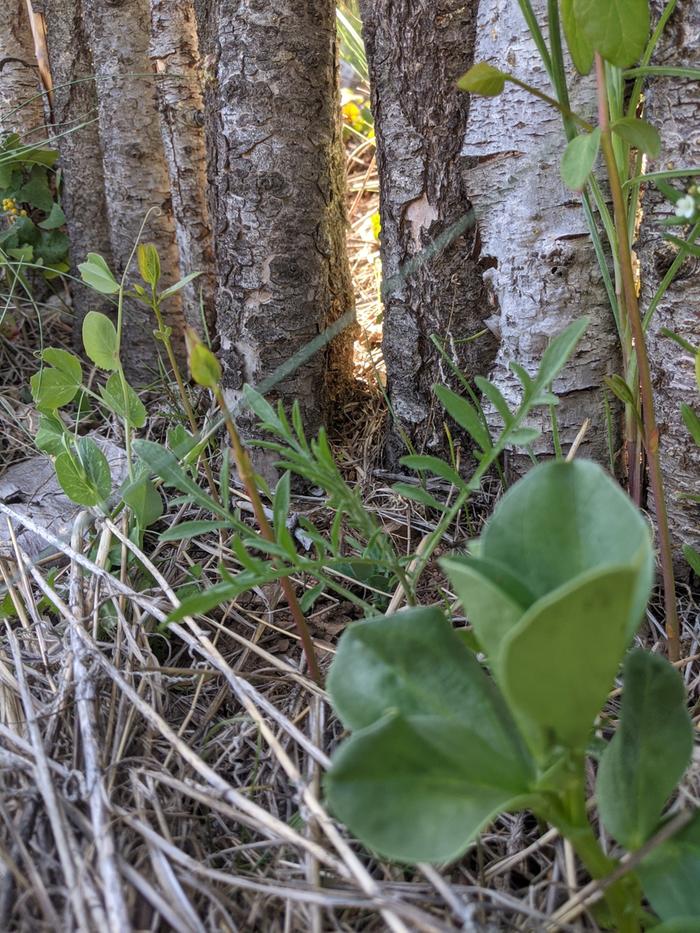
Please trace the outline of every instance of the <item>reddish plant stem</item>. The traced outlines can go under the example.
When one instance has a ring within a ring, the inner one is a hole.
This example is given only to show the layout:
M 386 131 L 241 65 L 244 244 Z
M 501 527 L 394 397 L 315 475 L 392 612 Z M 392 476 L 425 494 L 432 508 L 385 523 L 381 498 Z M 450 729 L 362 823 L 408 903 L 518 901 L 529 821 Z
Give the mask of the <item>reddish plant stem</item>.
M 250 499 L 261 536 L 269 542 L 275 542 L 274 534 L 266 516 L 255 481 L 254 471 L 248 454 L 243 446 L 221 389 L 217 387 L 213 390 L 217 402 L 223 414 L 233 451 L 234 459 L 240 479 Z M 282 577 L 279 581 L 298 631 L 311 677 L 319 686 L 323 686 L 322 679 L 313 643 L 305 617 L 297 599 L 292 582 L 288 577 Z
M 660 457 L 659 434 L 655 413 L 651 372 L 635 283 L 623 191 L 613 148 L 606 89 L 605 67 L 601 56 L 596 52 L 596 68 L 599 121 L 601 132 L 601 146 L 606 164 L 613 202 L 615 224 L 617 233 L 619 261 L 627 316 L 632 335 L 638 370 L 643 424 L 643 440 L 647 458 L 649 478 L 657 519 L 669 658 L 672 662 L 680 660 L 680 632 L 676 601 L 673 559 Z

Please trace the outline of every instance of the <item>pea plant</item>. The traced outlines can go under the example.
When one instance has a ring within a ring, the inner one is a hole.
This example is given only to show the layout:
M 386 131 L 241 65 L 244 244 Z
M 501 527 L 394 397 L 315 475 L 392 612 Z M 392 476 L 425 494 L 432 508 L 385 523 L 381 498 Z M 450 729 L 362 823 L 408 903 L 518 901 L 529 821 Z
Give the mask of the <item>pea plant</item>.
M 635 648 L 625 659 L 619 723 L 602 713 L 621 661 L 641 621 L 654 579 L 654 561 L 649 526 L 629 498 L 601 468 L 588 461 L 554 461 L 535 467 L 501 499 L 480 538 L 466 552 L 441 561 L 470 621 L 472 630 L 455 630 L 441 608 L 416 607 L 356 624 L 343 635 L 327 681 L 333 705 L 351 736 L 336 749 L 326 786 L 331 808 L 365 844 L 384 855 L 405 862 L 446 862 L 458 858 L 474 843 L 478 833 L 501 813 L 528 809 L 557 828 L 571 843 L 593 879 L 602 879 L 606 905 L 598 921 L 619 933 L 637 931 L 656 921 L 642 906 L 642 893 L 668 929 L 697 930 L 700 901 L 696 880 L 700 861 L 700 815 L 664 816 L 664 809 L 692 757 L 693 733 L 682 677 L 666 659 Z M 595 791 L 598 819 L 617 845 L 611 853 L 602 848 L 587 804 L 586 762 L 597 759 Z M 594 729 L 610 741 L 594 743 Z
M 678 660 L 680 651 L 672 552 L 668 524 L 650 369 L 645 333 L 656 308 L 687 255 L 695 253 L 700 224 L 692 222 L 686 239 L 669 236 L 680 252 L 646 309 L 640 309 L 632 254 L 642 183 L 654 184 L 675 204 L 677 215 L 672 223 L 697 219 L 697 205 L 692 191 L 680 192 L 669 183 L 699 173 L 697 165 L 644 175 L 643 156 L 657 157 L 661 147 L 660 135 L 651 124 L 642 118 L 644 79 L 662 74 L 699 79 L 700 70 L 688 67 L 660 68 L 648 64 L 678 0 L 668 2 L 650 36 L 650 0 L 548 0 L 546 30 L 538 21 L 530 0 L 517 0 L 552 85 L 553 96 L 517 76 L 488 63 L 478 62 L 457 82 L 462 91 L 491 97 L 503 93 L 508 83 L 517 84 L 560 112 L 567 144 L 561 159 L 562 180 L 573 190 L 579 192 L 620 338 L 624 371 L 608 380 L 609 389 L 625 404 L 625 456 L 630 492 L 640 503 L 642 450 L 645 454 L 658 527 L 670 658 Z M 594 72 L 597 95 L 597 119 L 572 111 L 564 52 L 564 37 L 572 62 L 582 76 Z M 612 202 L 612 211 L 593 168 L 601 151 Z M 610 275 L 602 238 L 606 238 L 615 276 Z

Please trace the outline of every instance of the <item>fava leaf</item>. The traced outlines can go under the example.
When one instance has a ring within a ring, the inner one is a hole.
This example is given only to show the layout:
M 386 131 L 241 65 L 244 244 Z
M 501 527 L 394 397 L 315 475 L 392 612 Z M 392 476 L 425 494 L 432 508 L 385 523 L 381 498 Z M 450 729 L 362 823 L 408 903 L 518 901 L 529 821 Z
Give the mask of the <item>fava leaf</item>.
M 591 70 L 594 59 L 594 51 L 583 30 L 576 20 L 574 9 L 574 0 L 561 0 L 561 19 L 570 55 L 573 62 L 580 74 L 587 75 Z
M 83 341 L 86 353 L 95 365 L 104 370 L 115 371 L 119 369 L 119 343 L 116 330 L 111 320 L 104 314 L 91 310 L 84 318 L 82 330 Z
M 629 636 L 626 625 L 634 599 L 638 573 L 637 568 L 620 566 L 591 573 L 582 579 L 576 579 L 535 603 L 506 637 L 495 665 L 497 679 L 535 755 L 545 756 L 558 745 L 577 751 L 585 749 L 596 717 L 600 711 L 610 690 Z
M 624 686 L 620 725 L 602 757 L 597 777 L 596 794 L 600 816 L 608 832 L 629 850 L 639 849 L 655 831 L 666 803 L 688 765 L 693 747 L 693 726 L 687 710 L 687 697 L 682 677 L 665 658 L 637 649 L 628 655 L 624 669 Z
M 477 95 L 491 97 L 499 96 L 504 89 L 507 75 L 489 64 L 482 62 L 474 65 L 457 82 L 458 89 Z
M 573 0 L 573 11 L 576 22 L 592 48 L 600 53 L 602 57 L 615 66 L 622 68 L 630 67 L 640 59 L 647 44 L 650 28 L 649 0 Z
M 592 132 L 579 134 L 570 141 L 565 149 L 561 165 L 561 175 L 564 182 L 571 190 L 582 191 L 592 171 L 600 148 L 601 132 L 599 128 L 595 128 Z
M 624 117 L 615 121 L 611 126 L 612 131 L 622 138 L 625 142 L 654 159 L 659 156 L 661 149 L 661 140 L 657 129 L 646 121 L 635 117 Z
M 403 861 L 445 862 L 455 859 L 465 851 L 481 829 L 500 812 L 523 805 L 527 801 L 528 785 L 521 770 L 513 769 L 511 759 L 502 757 L 467 726 L 455 720 L 434 716 L 407 716 L 392 714 L 357 732 L 337 750 L 325 782 L 331 809 L 364 843 L 385 856 Z

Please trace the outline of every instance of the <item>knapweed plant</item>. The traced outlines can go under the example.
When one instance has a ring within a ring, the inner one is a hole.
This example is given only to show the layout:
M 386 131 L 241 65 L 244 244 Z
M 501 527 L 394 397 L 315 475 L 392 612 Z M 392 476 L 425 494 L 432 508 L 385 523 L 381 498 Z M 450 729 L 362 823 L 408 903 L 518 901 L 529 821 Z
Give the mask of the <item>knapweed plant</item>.
M 622 852 L 641 854 L 651 838 L 664 831 L 664 810 L 690 759 L 694 736 L 681 677 L 667 660 L 637 649 L 628 654 L 624 666 L 622 708 L 616 729 L 603 711 L 624 654 L 642 620 L 655 573 L 649 526 L 626 494 L 593 462 L 554 462 L 537 466 L 502 497 L 480 539 L 465 553 L 441 562 L 471 622 L 472 632 L 455 631 L 440 608 L 419 607 L 357 624 L 343 635 L 327 683 L 338 716 L 353 735 L 336 750 L 326 786 L 332 809 L 365 844 L 388 857 L 407 862 L 444 862 L 459 858 L 498 814 L 527 809 L 554 826 L 570 841 L 591 876 L 603 882 L 608 913 L 600 921 L 618 931 L 637 931 L 651 919 L 642 909 L 642 891 L 663 921 L 700 915 L 698 884 L 683 889 L 682 882 L 700 862 L 700 821 L 696 818 L 677 835 L 618 873 Z M 586 763 L 591 756 L 599 757 L 595 790 L 598 819 L 616 843 L 611 855 L 602 848 L 587 801 Z M 594 730 L 611 737 L 600 753 Z
M 625 465 L 630 493 L 637 503 L 641 502 L 643 453 L 646 458 L 658 529 L 670 658 L 678 660 L 680 649 L 672 554 L 660 457 L 660 442 L 645 334 L 655 310 L 687 255 L 695 253 L 700 224 L 692 223 L 686 239 L 669 237 L 679 247 L 679 254 L 647 307 L 641 310 L 632 252 L 640 210 L 640 191 L 643 183 L 655 184 L 677 207 L 674 223 L 697 219 L 697 207 L 691 193 L 679 193 L 669 181 L 697 174 L 697 167 L 675 167 L 671 170 L 644 175 L 644 156 L 657 157 L 663 145 L 656 128 L 643 119 L 645 79 L 664 73 L 698 80 L 700 72 L 692 67 L 660 68 L 648 64 L 678 0 L 667 2 L 652 32 L 649 0 L 547 0 L 546 24 L 539 21 L 530 0 L 517 0 L 551 83 L 552 95 L 527 83 L 526 76 L 512 74 L 486 62 L 476 63 L 457 85 L 473 95 L 498 96 L 513 82 L 561 112 L 567 146 L 562 148 L 561 174 L 566 185 L 579 193 L 618 331 L 623 361 L 623 374 L 607 380 L 608 387 L 625 404 Z M 572 111 L 564 48 L 565 38 L 572 64 L 582 76 L 593 72 L 597 101 L 597 115 Z M 594 169 L 600 153 L 603 157 L 606 185 L 602 185 Z M 606 186 L 610 193 L 610 204 L 604 192 Z

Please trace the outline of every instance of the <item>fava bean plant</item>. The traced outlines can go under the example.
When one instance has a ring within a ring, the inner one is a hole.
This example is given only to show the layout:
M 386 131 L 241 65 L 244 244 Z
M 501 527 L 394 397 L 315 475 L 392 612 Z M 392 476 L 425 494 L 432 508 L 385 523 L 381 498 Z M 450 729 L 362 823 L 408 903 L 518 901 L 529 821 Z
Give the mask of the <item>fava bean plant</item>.
M 696 242 L 700 229 L 696 186 L 680 191 L 671 184 L 700 174 L 697 164 L 644 175 L 644 156 L 657 157 L 663 144 L 655 127 L 643 119 L 644 81 L 663 75 L 699 80 L 700 69 L 680 66 L 671 68 L 649 65 L 654 51 L 678 1 L 666 3 L 652 31 L 649 0 L 547 0 L 546 22 L 539 22 L 530 0 L 517 0 L 551 83 L 551 94 L 528 83 L 526 77 L 502 70 L 497 63 L 478 62 L 458 82 L 459 88 L 472 94 L 495 97 L 505 92 L 509 82 L 518 85 L 560 112 L 567 144 L 562 154 L 561 171 L 564 182 L 580 195 L 619 335 L 624 371 L 608 379 L 608 387 L 625 405 L 625 463 L 630 492 L 637 503 L 641 502 L 643 451 L 645 455 L 658 529 L 670 658 L 679 660 L 680 648 L 672 553 L 660 456 L 660 436 L 656 420 L 650 368 L 645 337 L 652 315 L 687 255 L 698 255 Z M 653 184 L 674 203 L 676 213 L 667 223 L 687 226 L 686 237 L 668 236 L 679 252 L 647 308 L 640 308 L 632 252 L 640 206 L 640 193 L 643 183 Z M 597 115 L 581 114 L 572 110 L 564 49 L 564 39 L 574 68 L 582 75 L 593 73 L 597 98 Z M 611 205 L 594 170 L 601 152 Z M 604 240 L 615 271 L 611 278 Z
M 648 523 L 624 492 L 600 467 L 588 461 L 552 462 L 536 466 L 501 499 L 480 538 L 464 553 L 441 561 L 471 623 L 471 630 L 455 630 L 440 607 L 416 607 L 355 625 L 343 635 L 327 683 L 335 710 L 352 735 L 336 750 L 326 784 L 331 808 L 364 843 L 381 854 L 403 862 L 450 862 L 466 852 L 482 829 L 502 813 L 529 810 L 558 829 L 571 843 L 592 878 L 602 880 L 606 907 L 597 917 L 604 927 L 625 933 L 663 922 L 687 933 L 700 927 L 700 815 L 690 811 L 669 817 L 663 813 L 691 759 L 693 732 L 682 677 L 665 658 L 635 648 L 624 658 L 622 705 L 617 724 L 603 711 L 621 662 L 641 622 L 654 578 L 654 560 Z M 588 809 L 587 762 L 596 761 L 595 810 Z M 614 841 L 607 851 L 600 845 L 598 822 Z M 644 895 L 657 916 L 642 907 Z

